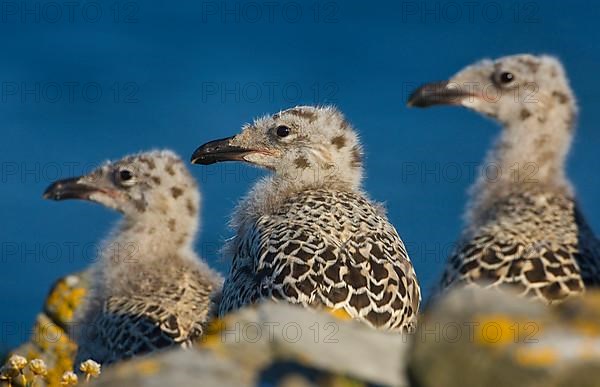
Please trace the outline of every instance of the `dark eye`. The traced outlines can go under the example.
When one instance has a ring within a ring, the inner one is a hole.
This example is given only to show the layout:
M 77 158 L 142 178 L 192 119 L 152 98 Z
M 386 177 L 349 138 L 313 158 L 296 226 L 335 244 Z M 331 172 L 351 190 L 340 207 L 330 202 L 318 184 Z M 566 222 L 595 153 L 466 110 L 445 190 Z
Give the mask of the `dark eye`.
M 285 126 L 281 125 L 283 126 L 279 126 L 276 128 L 276 132 L 277 136 L 282 137 L 286 137 L 290 134 L 291 130 L 289 127 Z
M 509 72 L 503 72 L 502 74 L 501 72 L 499 79 L 502 84 L 507 84 L 511 83 L 514 79 L 515 78 L 513 74 Z
M 128 181 L 132 179 L 133 177 L 133 175 L 131 171 L 127 170 L 122 170 L 119 172 L 119 176 L 121 181 Z

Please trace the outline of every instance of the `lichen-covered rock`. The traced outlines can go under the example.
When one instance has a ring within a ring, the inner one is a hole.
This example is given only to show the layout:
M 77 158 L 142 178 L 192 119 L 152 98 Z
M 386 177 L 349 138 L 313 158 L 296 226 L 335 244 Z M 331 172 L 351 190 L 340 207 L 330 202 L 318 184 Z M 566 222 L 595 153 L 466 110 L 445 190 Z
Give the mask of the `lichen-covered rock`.
M 376 331 L 360 323 L 341 320 L 334 315 L 305 309 L 287 304 L 266 302 L 252 307 L 245 308 L 213 323 L 205 337 L 198 342 L 195 350 L 167 352 L 119 364 L 104 371 L 96 383 L 101 386 L 162 386 L 168 383 L 173 385 L 193 385 L 202 380 L 202 386 L 245 385 L 306 386 L 311 385 L 360 386 L 371 384 L 401 386 L 406 385 L 403 366 L 408 340 L 406 336 Z M 138 367 L 152 371 L 147 373 L 137 372 Z
M 264 370 L 277 363 L 289 362 L 338 375 L 344 375 L 359 380 L 377 384 L 396 385 L 404 385 L 403 372 L 405 350 L 408 346 L 408 336 L 395 333 L 376 331 L 356 321 L 349 321 L 347 316 L 343 316 L 310 310 L 287 304 L 265 302 L 253 307 L 246 308 L 213 323 L 212 329 L 199 343 L 200 348 L 208 348 L 215 352 L 235 359 L 241 364 Z
M 39 378 L 36 385 L 40 386 L 45 382 L 47 386 L 60 386 L 60 380 L 64 372 L 73 370 L 73 360 L 77 350 L 77 346 L 68 334 L 68 326 L 73 320 L 74 313 L 81 304 L 89 285 L 87 272 L 68 275 L 60 279 L 53 285 L 45 302 L 42 312 L 37 316 L 32 335 L 28 342 L 13 350 L 10 354 L 17 354 L 25 357 L 29 360 L 36 359 L 42 359 L 48 367 L 48 373 L 43 379 Z M 25 374 L 28 380 L 32 380 L 32 374 L 26 369 Z M 19 385 L 20 381 L 16 380 L 14 385 Z
M 44 313 L 56 324 L 64 328 L 73 321 L 74 315 L 77 309 L 81 304 L 84 297 L 88 291 L 90 273 L 86 271 L 81 273 L 71 274 L 57 281 L 52 288 L 46 300 L 44 307 Z
M 251 377 L 231 359 L 215 356 L 209 353 L 192 350 L 171 350 L 119 363 L 103 371 L 99 378 L 93 381 L 93 386 L 120 386 L 127 387 L 146 386 L 150 387 L 179 386 L 191 386 L 195 385 L 232 387 L 248 385 Z
M 413 342 L 409 364 L 411 377 L 420 386 L 458 386 L 462 387 L 490 385 L 499 386 L 563 386 L 566 381 L 571 386 L 588 386 L 590 380 L 600 380 L 600 324 L 598 307 L 600 295 L 592 293 L 583 298 L 571 300 L 557 307 L 548 307 L 518 298 L 510 294 L 478 289 L 460 289 L 452 292 L 443 298 L 423 316 Z M 575 369 L 595 369 L 593 378 L 589 372 L 581 374 Z
M 506 386 L 545 387 L 590 387 L 600 385 L 600 294 L 591 292 L 584 297 L 570 300 L 558 306 L 549 307 L 500 292 L 477 289 L 463 289 L 450 292 L 422 314 L 416 334 L 409 336 L 376 331 L 343 315 L 307 309 L 283 303 L 267 302 L 245 308 L 211 323 L 205 336 L 189 350 L 173 349 L 126 361 L 102 369 L 100 376 L 92 379 L 91 386 L 253 386 L 266 385 L 286 387 L 327 386 L 342 387 L 376 385 L 434 387 Z M 76 347 L 67 334 L 67 328 L 87 288 L 86 274 L 66 277 L 58 282 L 51 291 L 43 311 L 38 317 L 31 340 L 13 352 L 31 358 L 41 358 L 48 366 L 47 385 L 58 386 L 62 372 L 71 370 Z M 26 380 L 34 380 L 31 372 L 25 368 Z M 42 377 L 38 375 L 35 386 L 43 386 Z

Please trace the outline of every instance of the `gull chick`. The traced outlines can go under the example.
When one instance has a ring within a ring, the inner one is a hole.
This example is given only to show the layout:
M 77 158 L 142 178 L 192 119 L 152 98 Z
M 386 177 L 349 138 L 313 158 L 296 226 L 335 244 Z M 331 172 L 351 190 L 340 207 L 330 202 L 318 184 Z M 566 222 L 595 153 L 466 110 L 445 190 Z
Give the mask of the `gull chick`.
M 358 136 L 339 111 L 331 107 L 300 106 L 258 119 L 244 127 L 240 133 L 232 137 L 207 143 L 198 148 L 192 157 L 193 164 L 208 164 L 230 160 L 243 161 L 271 170 L 272 174 L 258 182 L 234 212 L 232 226 L 236 234 L 224 251 L 233 258 L 231 270 L 225 281 L 220 309 L 220 315 L 262 299 L 282 300 L 307 307 L 323 307 L 345 312 L 354 318 L 376 328 L 394 331 L 413 330 L 420 301 L 420 290 L 414 270 L 400 237 L 379 206 L 372 203 L 362 191 L 362 152 Z
M 106 164 L 88 175 L 54 182 L 46 191 L 43 197 L 54 200 L 81 199 L 95 202 L 120 212 L 124 218 L 104 243 L 97 263 L 93 266 L 91 290 L 75 323 L 75 335 L 79 347 L 75 365 L 90 358 L 105 365 L 137 355 L 176 345 L 185 346 L 202 335 L 205 324 L 213 308 L 212 296 L 221 289 L 221 277 L 207 266 L 192 250 L 197 230 L 200 198 L 196 183 L 178 156 L 169 151 L 154 151 L 125 157 L 116 162 Z
M 466 217 L 467 224 L 457 251 L 450 257 L 441 284 L 442 289 L 454 284 L 482 284 L 493 287 L 509 286 L 523 296 L 549 303 L 561 301 L 568 297 L 581 294 L 585 288 L 600 284 L 600 243 L 588 225 L 578 207 L 573 190 L 565 171 L 565 161 L 573 138 L 577 111 L 576 101 L 561 63 L 554 57 L 523 54 L 481 61 L 462 70 L 448 81 L 428 84 L 417 89 L 409 99 L 409 105 L 421 107 L 436 105 L 452 105 L 463 106 L 495 119 L 503 126 L 500 136 L 489 152 L 480 177 L 471 190 L 471 198 Z

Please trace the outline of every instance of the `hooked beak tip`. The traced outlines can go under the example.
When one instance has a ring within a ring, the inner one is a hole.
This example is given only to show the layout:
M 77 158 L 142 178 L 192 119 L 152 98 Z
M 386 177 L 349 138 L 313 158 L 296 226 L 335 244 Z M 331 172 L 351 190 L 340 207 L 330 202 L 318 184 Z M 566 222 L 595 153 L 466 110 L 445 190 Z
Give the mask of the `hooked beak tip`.
M 61 193 L 64 187 L 64 185 L 60 182 L 62 181 L 57 181 L 48 186 L 42 195 L 44 199 L 49 200 L 60 200 L 61 196 Z
M 225 161 L 244 161 L 244 156 L 253 151 L 242 147 L 231 145 L 231 140 L 235 137 L 228 137 L 222 139 L 211 141 L 204 144 L 197 148 L 193 153 L 190 160 L 192 164 L 208 165 Z
M 195 151 L 190 160 L 191 165 L 192 164 L 199 164 L 200 158 L 196 153 Z
M 473 95 L 456 88 L 448 87 L 450 82 L 446 81 L 438 82 L 428 83 L 419 87 L 412 92 L 407 102 L 407 106 L 411 107 L 424 108 L 437 105 L 459 105 L 463 99 Z
M 190 160 L 191 164 L 204 165 L 209 165 L 217 162 L 214 158 L 208 157 L 208 153 L 207 155 L 203 150 L 201 146 L 199 148 L 195 150 Z
M 58 201 L 69 199 L 89 199 L 91 194 L 97 191 L 97 189 L 88 185 L 80 183 L 80 177 L 75 178 L 71 178 L 57 181 L 51 184 L 44 192 L 42 196 L 44 199 Z

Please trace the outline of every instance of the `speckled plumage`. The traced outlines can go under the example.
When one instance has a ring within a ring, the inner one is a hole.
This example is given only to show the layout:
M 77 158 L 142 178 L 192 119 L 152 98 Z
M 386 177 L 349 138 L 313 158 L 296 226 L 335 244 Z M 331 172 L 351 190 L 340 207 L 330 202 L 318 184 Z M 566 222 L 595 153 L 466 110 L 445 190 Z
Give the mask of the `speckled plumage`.
M 580 294 L 588 287 L 600 285 L 600 244 L 579 210 L 571 184 L 566 176 L 565 163 L 572 139 L 577 111 L 576 101 L 561 63 L 553 57 L 526 54 L 481 61 L 462 70 L 447 82 L 426 85 L 416 90 L 408 103 L 424 107 L 437 104 L 461 105 L 486 115 L 503 124 L 502 133 L 489 153 L 482 169 L 491 166 L 498 173 L 492 177 L 483 172 L 471 190 L 472 198 L 467 210 L 467 225 L 455 252 L 451 256 L 437 292 L 444 291 L 447 287 L 462 284 L 500 288 L 509 287 L 523 296 L 549 303 L 555 303 Z
M 174 345 L 185 346 L 202 335 L 203 327 L 214 308 L 212 297 L 220 290 L 221 277 L 207 266 L 192 250 L 197 228 L 197 218 L 200 199 L 196 184 L 184 165 L 176 155 L 167 151 L 156 151 L 130 156 L 114 163 L 108 163 L 86 176 L 60 181 L 47 188 L 46 197 L 58 200 L 72 198 L 94 201 L 123 213 L 124 219 L 102 246 L 98 262 L 91 267 L 91 289 L 75 319 L 73 330 L 79 347 L 75 365 L 90 358 L 104 365 Z
M 522 296 L 541 300 L 547 303 L 560 301 L 569 296 L 581 294 L 587 286 L 596 286 L 600 284 L 600 273 L 598 263 L 600 259 L 600 246 L 576 208 L 575 202 L 567 196 L 540 191 L 527 191 L 519 193 L 513 193 L 494 204 L 486 215 L 486 221 L 475 230 L 467 232 L 459 246 L 455 255 L 451 256 L 442 280 L 442 289 L 457 283 L 472 284 L 480 282 L 499 287 L 508 285 Z
M 232 224 L 236 235 L 225 248 L 225 255 L 233 258 L 231 270 L 224 284 L 220 315 L 262 299 L 282 300 L 307 307 L 326 307 L 347 312 L 352 317 L 376 328 L 394 331 L 410 331 L 414 328 L 420 300 L 420 291 L 416 276 L 401 239 L 381 208 L 368 200 L 360 188 L 362 169 L 360 145 L 354 131 L 337 110 L 329 108 L 297 107 L 257 120 L 243 129 L 242 133 L 228 140 L 226 147 L 244 151 L 244 160 L 273 170 L 274 174 L 260 181 L 234 212 Z M 198 158 L 214 157 L 207 150 L 224 149 L 213 142 L 199 148 Z M 289 133 L 280 139 L 277 134 L 283 125 Z
M 135 273 L 130 273 L 127 278 L 131 285 L 118 292 L 112 291 L 94 306 L 89 305 L 86 314 L 81 319 L 78 336 L 79 347 L 75 365 L 90 358 L 106 365 L 138 355 L 144 354 L 175 345 L 186 347 L 194 340 L 202 336 L 204 325 L 208 319 L 211 306 L 211 297 L 215 289 L 214 278 L 208 277 L 206 272 L 198 267 L 194 262 L 187 262 L 187 258 L 173 256 L 154 260 L 138 267 Z
M 220 310 L 221 314 L 264 298 L 287 301 L 296 304 L 315 307 L 324 306 L 335 309 L 344 309 L 352 316 L 360 319 L 374 327 L 393 330 L 414 326 L 419 302 L 419 289 L 414 272 L 403 244 L 395 229 L 380 212 L 361 196 L 353 193 L 322 189 L 306 191 L 282 204 L 275 213 L 262 215 L 241 239 L 235 250 L 230 277 L 226 281 Z

